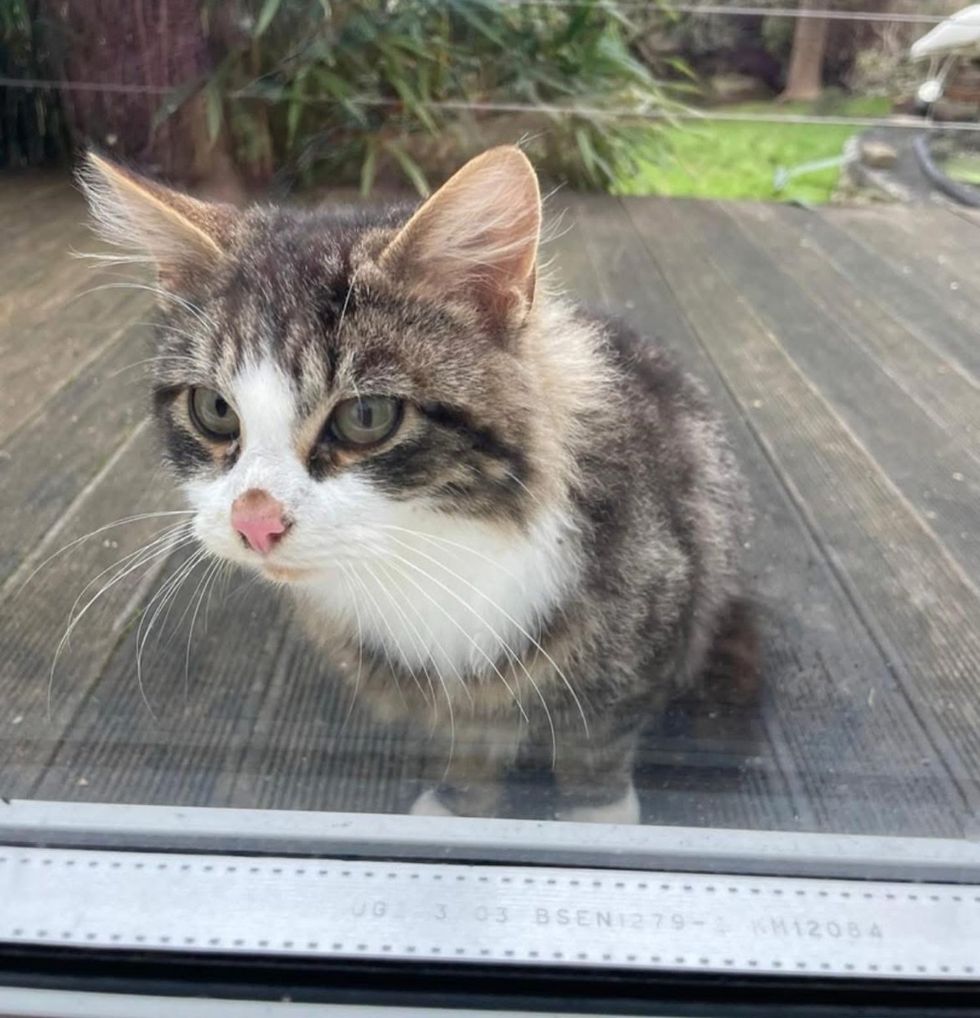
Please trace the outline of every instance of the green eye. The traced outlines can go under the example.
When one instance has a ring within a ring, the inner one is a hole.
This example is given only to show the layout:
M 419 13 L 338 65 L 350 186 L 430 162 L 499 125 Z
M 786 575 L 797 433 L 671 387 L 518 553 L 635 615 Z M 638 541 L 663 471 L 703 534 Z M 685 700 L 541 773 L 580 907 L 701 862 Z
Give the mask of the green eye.
M 341 402 L 335 409 L 330 420 L 329 428 L 334 437 L 349 445 L 364 446 L 375 444 L 390 436 L 396 429 L 401 421 L 402 407 L 400 400 L 381 396 L 366 396 Z
M 197 387 L 190 390 L 189 399 L 189 410 L 192 421 L 202 434 L 215 441 L 229 441 L 238 436 L 240 428 L 238 416 L 227 400 L 216 391 L 208 388 Z

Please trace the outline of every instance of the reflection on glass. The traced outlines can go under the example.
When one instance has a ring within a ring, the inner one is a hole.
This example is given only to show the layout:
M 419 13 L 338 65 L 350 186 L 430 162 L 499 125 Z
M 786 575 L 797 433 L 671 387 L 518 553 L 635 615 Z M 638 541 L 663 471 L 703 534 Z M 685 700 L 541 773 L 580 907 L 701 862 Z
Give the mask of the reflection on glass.
M 967 67 L 949 61 L 924 123 L 913 119 L 918 85 L 939 75 L 907 62 L 906 48 L 932 24 L 899 20 L 901 44 L 871 19 L 697 14 L 583 4 L 207 4 L 186 0 L 159 11 L 70 3 L 40 26 L 21 12 L 4 25 L 9 97 L 3 135 L 0 444 L 0 772 L 7 797 L 529 817 L 910 835 L 963 835 L 977 792 L 978 541 L 976 284 L 969 271 L 978 230 L 968 201 L 977 100 Z

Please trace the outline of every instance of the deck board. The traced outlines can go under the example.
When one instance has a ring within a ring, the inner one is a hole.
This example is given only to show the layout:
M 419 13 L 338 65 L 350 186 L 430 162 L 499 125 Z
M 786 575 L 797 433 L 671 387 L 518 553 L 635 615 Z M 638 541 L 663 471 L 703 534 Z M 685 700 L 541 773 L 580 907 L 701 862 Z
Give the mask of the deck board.
M 886 313 L 865 312 L 867 297 L 844 280 L 824 279 L 813 260 L 795 255 L 788 231 L 747 229 L 748 246 L 743 235 L 746 213 L 727 215 L 721 207 L 698 204 L 685 212 L 685 219 L 723 261 L 732 284 L 766 324 L 796 366 L 802 370 L 846 426 L 970 575 L 980 576 L 980 390 L 942 358 L 903 333 Z
M 45 762 L 65 731 L 73 728 L 77 712 L 93 686 L 98 684 L 121 633 L 125 631 L 146 582 L 153 578 L 135 571 L 94 602 L 52 671 L 56 649 L 76 599 L 90 581 L 97 581 L 80 603 L 81 608 L 108 577 L 98 575 L 128 554 L 138 551 L 160 528 L 161 521 L 151 519 L 106 530 L 68 550 L 30 576 L 53 552 L 118 518 L 171 507 L 175 501 L 168 490 L 146 486 L 148 457 L 154 454 L 155 444 L 146 428 L 125 445 L 101 482 L 78 501 L 59 528 L 26 564 L 24 569 L 0 589 L 0 644 L 4 651 L 4 664 L 0 672 L 0 701 L 5 707 L 0 719 L 0 770 L 6 795 L 28 794 L 45 767 Z
M 893 306 L 858 279 L 852 277 L 807 233 L 799 235 L 800 212 L 794 208 L 756 203 L 730 203 L 723 206 L 725 212 L 744 229 L 748 236 L 773 258 L 797 288 L 804 289 L 811 300 L 819 305 L 822 315 L 836 320 L 845 332 L 847 341 L 861 345 L 916 404 L 950 435 L 958 439 L 965 453 L 976 457 L 980 441 L 980 381 L 902 319 Z
M 146 316 L 149 304 L 144 295 L 130 291 L 116 291 L 109 295 L 96 295 L 79 299 L 80 308 L 57 306 L 23 316 L 0 331 L 0 343 L 9 333 L 12 347 L 18 335 L 31 337 L 30 347 L 0 351 L 5 367 L 4 389 L 0 402 L 0 443 L 15 448 L 21 446 L 21 440 L 10 437 L 34 418 L 40 419 L 57 402 L 55 398 L 67 386 L 72 393 L 63 393 L 60 403 L 73 406 L 81 397 L 82 390 L 94 383 L 104 393 L 109 385 L 119 390 L 123 402 L 130 402 L 139 391 L 135 386 L 143 375 L 133 373 L 135 364 L 145 355 L 141 348 L 123 340 L 127 338 L 132 321 Z
M 968 322 L 980 312 L 980 293 L 971 270 L 977 244 L 969 225 L 940 209 L 921 208 L 909 213 L 894 215 L 886 208 L 854 209 L 836 209 L 831 220 L 862 242 L 866 242 L 906 278 L 915 280 L 935 294 L 961 319 Z M 965 249 L 961 232 L 972 241 Z
M 835 267 L 873 300 L 886 306 L 891 314 L 923 342 L 933 347 L 976 381 L 980 376 L 980 349 L 976 341 L 975 323 L 967 316 L 959 316 L 944 299 L 944 295 L 913 275 L 904 273 L 871 246 L 870 239 L 859 230 L 853 235 L 845 230 L 835 215 L 837 210 L 812 214 L 803 210 L 782 208 L 778 211 L 784 222 L 784 228 L 794 230 L 800 239 L 820 251 Z
M 772 535 L 786 535 L 778 557 L 789 555 L 796 560 L 785 574 L 803 580 L 807 574 L 806 560 L 798 555 L 800 527 L 779 491 L 777 480 L 716 370 L 698 340 L 660 270 L 651 265 L 641 237 L 636 232 L 625 208 L 603 199 L 576 199 L 564 213 L 570 224 L 559 249 L 563 283 L 584 299 L 595 302 L 608 312 L 623 314 L 642 326 L 651 340 L 668 346 L 681 363 L 707 385 L 717 406 L 726 410 L 733 441 L 758 502 L 767 508 L 756 524 Z M 736 816 L 729 826 L 757 826 L 759 812 L 772 824 L 775 815 L 816 822 L 811 803 L 802 786 L 781 728 L 771 712 L 748 710 L 735 739 L 722 739 L 721 751 L 727 755 L 727 779 L 724 792 L 712 795 L 699 814 L 708 822 Z M 747 553 L 747 570 L 754 595 L 761 602 L 772 598 L 772 591 L 762 584 L 770 566 L 773 544 L 761 546 L 752 535 Z M 690 759 L 692 750 L 675 737 L 671 742 L 688 750 L 663 768 L 664 776 L 689 796 L 694 774 L 680 775 L 676 759 Z M 729 709 L 696 726 L 694 743 L 717 742 L 718 732 L 731 713 Z M 778 618 L 768 613 L 761 644 L 768 654 L 780 641 Z M 650 742 L 664 744 L 663 737 L 648 741 L 645 755 L 648 768 L 654 752 Z M 719 787 L 718 774 L 700 784 Z M 664 796 L 661 790 L 657 795 L 658 816 Z M 682 811 L 691 808 L 683 802 L 671 804 Z
M 850 443 L 835 416 L 828 412 L 711 257 L 712 245 L 689 224 L 687 204 L 632 202 L 628 206 L 637 228 L 739 406 L 776 476 L 770 479 L 743 438 L 738 444 L 760 515 L 750 556 L 757 563 L 753 579 L 756 592 L 777 611 L 768 621 L 786 628 L 786 636 L 769 631 L 761 642 L 774 659 L 766 665 L 781 738 L 788 744 L 790 765 L 806 783 L 806 801 L 824 820 L 861 809 L 881 822 L 913 825 L 931 812 L 933 823 L 944 825 L 944 812 L 961 801 L 961 792 L 941 770 L 929 775 L 921 760 L 939 761 L 905 696 L 892 694 L 891 663 L 882 653 L 879 641 L 855 620 L 853 592 L 833 581 L 839 567 L 835 555 L 826 561 L 828 539 L 814 505 L 822 495 L 847 492 L 856 478 L 843 476 L 844 451 L 860 456 L 860 446 L 844 445 L 817 475 L 812 458 L 821 455 L 826 438 L 819 425 L 836 432 L 835 441 Z M 777 486 L 794 498 L 798 514 L 778 527 L 770 511 L 778 499 Z
M 19 432 L 8 436 L 0 447 L 2 478 L 0 489 L 0 583 L 12 574 L 37 541 L 55 524 L 106 461 L 126 441 L 145 416 L 146 401 L 139 378 L 125 370 L 137 359 L 125 336 L 106 348 L 86 369 L 53 394 L 46 404 L 32 408 L 33 414 Z
M 676 704 L 646 735 L 638 775 L 647 823 L 956 836 L 970 823 L 980 789 L 980 611 L 977 489 L 980 351 L 971 314 L 980 303 L 980 286 L 963 261 L 977 225 L 944 210 L 797 210 L 784 207 L 562 196 L 564 231 L 545 248 L 573 294 L 626 315 L 700 377 L 723 414 L 750 484 L 757 517 L 745 554 L 764 681 L 756 698 L 715 685 L 710 693 Z M 128 577 L 92 607 L 60 660 L 48 695 L 52 656 L 74 602 L 84 584 L 180 517 L 149 519 L 80 542 L 23 583 L 57 548 L 119 517 L 182 507 L 163 477 L 143 415 L 142 331 L 147 295 L 120 289 L 77 295 L 110 279 L 71 257 L 68 246 L 84 247 L 81 200 L 65 182 L 0 180 L 0 215 L 9 211 L 13 242 L 1 254 L 0 355 L 5 372 L 0 401 L 0 794 L 62 799 L 386 812 L 403 809 L 439 756 L 424 736 L 372 722 L 309 647 L 276 592 L 233 575 L 197 613 L 185 681 L 188 630 L 205 564 L 200 565 L 145 649 L 141 692 L 135 667 L 139 612 L 162 590 L 188 550 Z M 533 814 L 543 792 L 532 778 L 513 787 L 512 811 Z
M 743 301 L 729 280 L 739 272 L 692 229 L 685 234 L 696 248 L 695 258 L 719 272 L 701 280 L 686 307 L 700 323 L 699 334 L 712 344 L 713 353 L 744 408 L 753 416 L 774 460 L 792 488 L 873 632 L 882 644 L 912 703 L 927 715 L 928 731 L 964 793 L 975 794 L 973 777 L 978 769 L 977 702 L 974 694 L 980 649 L 976 621 L 980 616 L 980 600 L 975 586 L 899 492 L 884 470 L 856 438 L 809 377 L 791 360 L 779 340 Z M 650 235 L 675 234 L 684 224 L 678 207 L 665 203 L 644 205 L 635 210 L 638 226 Z M 708 299 L 710 289 L 726 287 L 718 301 Z

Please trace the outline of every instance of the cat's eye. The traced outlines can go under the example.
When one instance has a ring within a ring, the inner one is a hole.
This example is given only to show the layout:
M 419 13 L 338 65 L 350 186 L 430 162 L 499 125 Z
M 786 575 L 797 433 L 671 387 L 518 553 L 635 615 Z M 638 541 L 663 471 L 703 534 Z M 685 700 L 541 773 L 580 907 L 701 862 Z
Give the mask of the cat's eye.
M 381 396 L 367 396 L 343 401 L 335 409 L 329 424 L 330 433 L 336 438 L 349 445 L 366 446 L 378 443 L 391 435 L 400 424 L 402 413 L 402 403 L 397 399 Z
M 190 390 L 188 405 L 192 421 L 202 434 L 215 441 L 228 441 L 238 436 L 240 428 L 238 416 L 228 401 L 217 391 L 204 387 L 196 387 Z

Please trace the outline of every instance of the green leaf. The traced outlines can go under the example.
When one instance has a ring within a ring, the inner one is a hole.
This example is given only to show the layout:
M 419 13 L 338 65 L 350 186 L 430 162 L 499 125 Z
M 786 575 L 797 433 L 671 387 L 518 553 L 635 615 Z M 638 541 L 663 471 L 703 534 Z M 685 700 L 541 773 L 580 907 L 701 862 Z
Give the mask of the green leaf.
M 588 174 L 592 175 L 596 166 L 596 155 L 590 140 L 584 128 L 580 127 L 575 130 L 575 137 L 583 163 Z
M 531 117 L 530 130 L 545 129 L 551 141 L 541 142 L 545 172 L 599 187 L 615 187 L 636 154 L 623 125 L 604 116 L 576 115 L 573 108 L 634 109 L 639 118 L 655 111 L 669 117 L 695 86 L 690 69 L 676 55 L 657 62 L 672 78 L 663 82 L 637 56 L 637 39 L 649 27 L 670 24 L 670 0 L 653 0 L 639 7 L 616 0 L 580 0 L 571 4 L 508 3 L 501 0 L 244 0 L 239 6 L 252 14 L 252 27 L 211 72 L 165 97 L 157 123 L 200 92 L 210 136 L 227 131 L 242 162 L 294 159 L 303 171 L 329 164 L 333 177 L 372 188 L 386 163 L 425 194 L 429 153 L 444 146 L 413 145 L 423 131 L 444 137 L 449 148 L 478 132 L 489 115 L 442 106 L 447 102 L 515 103 L 556 107 Z M 0 0 L 0 27 L 6 11 L 41 0 Z M 228 0 L 194 0 L 211 17 Z M 254 123 L 242 124 L 247 110 Z
M 209 140 L 214 144 L 220 132 L 223 120 L 223 96 L 217 81 L 211 81 L 206 90 L 206 115 Z
M 261 37 L 275 16 L 280 6 L 281 0 L 265 0 L 257 20 L 253 34 L 255 38 Z
M 453 7 L 453 11 L 479 33 L 485 37 L 497 47 L 505 48 L 507 43 L 503 36 L 480 18 L 476 16 L 465 1 Z
M 698 81 L 698 76 L 685 59 L 681 57 L 672 56 L 667 58 L 665 62 L 669 67 L 693 81 Z
M 300 120 L 305 106 L 304 93 L 304 87 L 308 72 L 308 68 L 304 68 L 297 76 L 292 89 L 287 110 L 287 149 L 292 150 L 295 140 Z
M 392 84 L 407 109 L 433 134 L 437 131 L 436 122 L 424 103 L 416 96 L 407 82 L 392 76 Z
M 293 149 L 298 128 L 304 106 L 302 98 L 297 96 L 290 100 L 287 113 L 287 147 L 290 151 Z
M 367 143 L 365 155 L 362 163 L 360 175 L 360 192 L 364 197 L 368 196 L 373 188 L 376 173 L 378 145 L 373 138 Z
M 420 166 L 407 154 L 401 146 L 393 142 L 387 142 L 384 149 L 397 161 L 400 167 L 422 197 L 427 197 L 432 191 Z
M 322 86 L 324 93 L 318 98 L 334 98 L 339 99 L 349 97 L 351 93 L 350 82 L 341 76 L 328 70 L 321 68 L 316 71 L 316 81 Z
M 587 176 L 595 183 L 600 184 L 605 180 L 610 181 L 615 180 L 615 174 L 611 165 L 600 154 L 596 149 L 587 129 L 583 127 L 578 127 L 575 132 L 576 141 L 584 164 Z

